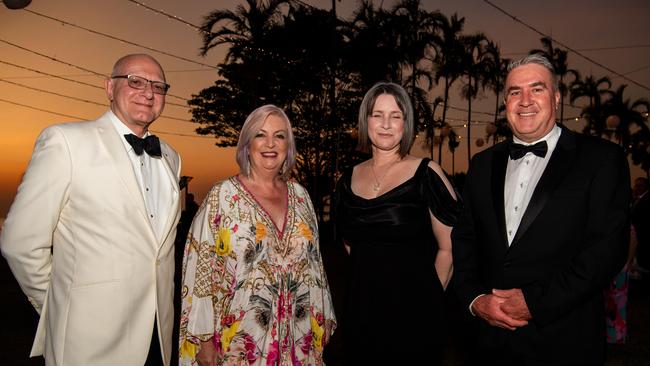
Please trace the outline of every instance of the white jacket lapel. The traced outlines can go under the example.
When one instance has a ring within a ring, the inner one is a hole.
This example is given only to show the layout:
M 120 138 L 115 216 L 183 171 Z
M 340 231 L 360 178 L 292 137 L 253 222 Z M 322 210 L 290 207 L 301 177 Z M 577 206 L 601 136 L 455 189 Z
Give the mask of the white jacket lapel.
M 124 147 L 124 143 L 121 141 L 119 136 L 112 125 L 108 115 L 106 113 L 98 119 L 98 130 L 100 139 L 110 158 L 114 162 L 113 166 L 119 179 L 123 182 L 125 189 L 130 199 L 135 205 L 140 215 L 149 223 L 147 216 L 145 202 L 134 173 L 132 164 Z M 154 238 L 155 236 L 153 229 L 150 224 L 147 226 Z
M 173 190 L 172 200 L 170 210 L 167 216 L 164 228 L 164 234 L 160 243 L 158 243 L 160 247 L 168 238 L 168 236 L 172 230 L 174 225 L 177 221 L 177 217 L 180 213 L 180 194 L 179 181 L 180 163 L 177 155 L 171 151 L 171 150 L 165 143 L 161 141 L 162 160 L 168 177 Z

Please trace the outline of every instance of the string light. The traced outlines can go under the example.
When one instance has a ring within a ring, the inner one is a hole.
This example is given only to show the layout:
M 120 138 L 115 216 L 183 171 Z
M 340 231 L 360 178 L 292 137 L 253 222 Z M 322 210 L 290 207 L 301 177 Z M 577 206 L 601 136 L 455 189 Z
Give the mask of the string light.
M 585 48 L 577 49 L 577 51 L 605 51 L 612 50 L 629 49 L 646 48 L 650 47 L 650 44 L 643 44 L 639 45 L 631 45 L 617 46 L 605 47 L 589 48 Z M 500 55 L 505 56 L 516 56 L 527 55 L 529 52 L 505 52 Z
M 452 124 L 448 123 L 448 126 L 452 128 L 467 128 L 467 121 L 463 119 L 459 119 L 447 117 L 445 122 L 449 121 L 456 122 L 461 122 L 458 124 Z M 483 126 L 485 125 L 494 124 L 494 121 L 478 120 L 472 120 L 471 124 L 474 127 Z M 583 117 L 577 116 L 575 117 L 566 117 L 562 120 L 566 122 L 573 121 L 578 121 Z M 430 125 L 425 122 L 424 127 L 428 127 Z
M 47 113 L 64 117 L 72 119 L 78 121 L 88 121 L 92 119 L 90 119 L 72 115 L 57 112 L 25 104 L 0 98 L 0 102 L 3 102 L 14 105 Z M 159 130 L 151 130 L 152 132 L 161 134 L 181 136 L 185 137 L 204 138 L 208 138 L 212 139 L 212 137 L 199 135 L 194 135 L 163 131 Z
M 64 61 L 55 58 L 38 52 L 21 46 L 0 38 L 0 42 L 7 44 L 14 47 L 48 59 L 77 69 L 86 72 L 88 72 L 97 76 L 106 77 L 106 75 L 84 68 Z
M 6 64 L 11 66 L 29 71 L 43 75 L 75 83 L 82 85 L 88 86 L 94 88 L 103 90 L 104 88 L 96 85 L 87 83 L 80 81 L 48 73 L 27 67 L 8 62 L 6 61 L 0 60 L 0 63 Z M 165 104 L 178 106 L 186 108 L 188 106 L 170 102 L 166 102 Z M 188 100 L 181 97 L 176 96 L 176 98 L 181 99 Z M 169 97 L 174 95 L 168 94 Z
M 269 51 L 269 50 L 257 47 L 253 48 L 253 47 L 246 46 L 241 49 L 246 50 L 244 51 L 254 52 L 259 55 L 276 59 L 278 59 L 285 62 L 290 65 L 297 65 L 296 61 L 289 59 L 288 59 L 282 55 L 276 52 Z
M 474 110 L 471 114 L 480 114 L 487 115 L 492 117 L 494 116 L 494 112 L 479 111 Z M 451 110 L 455 110 L 464 112 L 468 112 L 468 109 L 457 107 L 449 104 L 447 108 Z M 472 123 L 476 122 L 479 123 L 493 123 L 493 121 L 479 120 L 472 120 Z M 577 109 L 582 110 L 583 107 L 580 107 L 569 104 L 563 104 L 567 107 L 569 107 Z M 454 119 L 447 117 L 446 120 L 449 120 L 462 121 L 458 119 Z M 444 102 L 440 102 L 439 105 L 444 105 Z M 568 120 L 573 118 L 565 118 L 565 120 Z
M 162 131 L 160 130 L 156 130 L 150 129 L 151 132 L 158 134 L 172 135 L 176 136 L 187 137 L 199 138 L 208 139 L 214 139 L 214 137 L 202 135 L 195 135 L 179 133 Z
M 76 120 L 85 121 L 89 119 L 61 113 L 48 110 L 21 103 L 0 98 L 0 101 L 6 103 L 15 105 L 43 112 L 61 116 L 68 118 L 70 118 Z
M 49 16 L 27 9 L 22 9 L 35 15 L 67 25 L 80 29 L 84 30 L 91 33 L 115 40 L 131 45 L 146 49 L 155 52 L 189 62 L 203 66 L 212 68 L 217 70 L 217 66 L 210 65 L 206 64 L 193 60 L 180 56 L 139 44 L 125 40 L 121 38 L 90 29 L 53 17 Z
M 63 94 L 42 89 L 2 79 L 0 79 L 0 82 L 3 82 L 17 86 L 33 90 L 66 98 L 87 103 L 106 107 L 110 106 L 108 104 L 87 100 Z M 160 117 L 184 122 L 195 123 L 195 122 L 190 120 L 173 117 L 165 115 L 161 115 Z
M 169 14 L 161 10 L 156 9 L 148 6 L 143 3 L 139 2 L 135 0 L 127 0 L 137 5 L 153 12 L 159 14 L 163 15 L 170 19 L 178 21 L 188 26 L 197 30 L 202 33 L 208 33 L 210 32 L 205 32 L 202 28 L 198 26 L 188 22 L 177 16 Z
M 96 102 L 67 95 L 62 94 L 55 92 L 45 90 L 33 87 L 18 83 L 3 79 L 0 79 L 0 82 L 2 82 L 29 89 L 58 96 L 75 100 L 87 103 L 101 106 L 108 107 L 108 104 Z
M 622 74 L 617 72 L 606 66 L 581 53 L 581 52 L 568 46 L 567 45 L 540 31 L 534 27 L 528 24 L 494 4 L 489 0 L 483 0 L 484 2 L 493 7 L 504 14 L 512 18 L 514 21 L 519 23 L 530 29 L 536 33 L 543 36 L 547 38 L 571 52 L 572 52 L 595 65 L 596 65 L 606 70 L 611 73 L 616 75 L 646 90 L 650 91 L 650 87 L 644 85 Z

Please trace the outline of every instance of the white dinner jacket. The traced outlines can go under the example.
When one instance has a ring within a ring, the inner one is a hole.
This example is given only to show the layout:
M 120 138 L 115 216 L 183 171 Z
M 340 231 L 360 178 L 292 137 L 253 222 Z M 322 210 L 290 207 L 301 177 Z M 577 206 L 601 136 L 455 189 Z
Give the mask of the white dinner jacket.
M 174 245 L 176 226 L 180 216 L 180 158 L 172 148 L 161 141 L 162 158 L 173 190 L 173 205 L 166 223 L 162 241 L 158 241 L 146 213 L 145 203 L 124 145 L 111 122 L 107 113 L 97 120 L 56 125 L 46 128 L 37 140 L 31 160 L 5 222 L 0 238 L 0 247 L 22 289 L 41 316 L 30 356 L 44 355 L 47 365 L 112 366 L 142 366 L 147 356 L 155 317 L 157 321 L 165 366 L 170 364 L 173 325 Z

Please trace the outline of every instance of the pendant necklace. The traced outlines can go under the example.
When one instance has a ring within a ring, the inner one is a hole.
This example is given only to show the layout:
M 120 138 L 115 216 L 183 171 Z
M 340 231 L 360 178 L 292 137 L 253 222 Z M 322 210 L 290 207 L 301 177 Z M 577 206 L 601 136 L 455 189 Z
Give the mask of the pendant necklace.
M 371 171 L 373 175 L 375 181 L 372 185 L 372 188 L 374 192 L 378 192 L 381 186 L 381 183 L 387 175 L 391 168 L 401 160 L 402 159 L 398 159 L 387 167 L 384 173 L 381 177 L 381 179 L 378 179 L 373 165 L 371 162 Z

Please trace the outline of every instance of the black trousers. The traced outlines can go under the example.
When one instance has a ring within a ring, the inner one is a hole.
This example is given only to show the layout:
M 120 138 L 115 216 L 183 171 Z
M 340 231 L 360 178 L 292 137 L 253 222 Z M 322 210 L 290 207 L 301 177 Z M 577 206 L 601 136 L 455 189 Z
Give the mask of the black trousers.
M 161 353 L 161 349 L 160 342 L 158 336 L 157 324 L 157 320 L 155 317 L 154 322 L 153 332 L 149 349 L 148 355 L 146 360 L 144 366 L 163 366 L 163 361 Z

